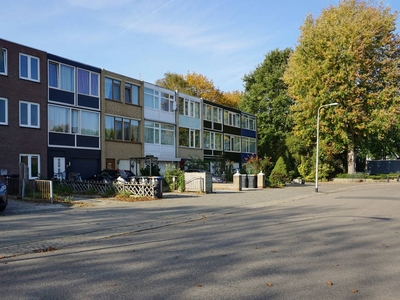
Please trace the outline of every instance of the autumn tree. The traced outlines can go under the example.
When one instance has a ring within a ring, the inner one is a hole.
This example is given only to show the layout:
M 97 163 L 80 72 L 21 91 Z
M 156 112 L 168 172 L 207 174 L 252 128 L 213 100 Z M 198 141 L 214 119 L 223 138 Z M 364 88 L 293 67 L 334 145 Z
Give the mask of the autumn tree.
M 362 151 L 373 155 L 377 144 L 391 148 L 399 144 L 398 132 L 400 100 L 399 94 L 400 82 L 400 40 L 396 30 L 397 12 L 392 12 L 390 8 L 372 1 L 343 0 L 336 6 L 331 6 L 323 10 L 318 19 L 309 14 L 302 26 L 298 44 L 290 58 L 284 79 L 288 86 L 288 93 L 296 101 L 292 108 L 295 134 L 306 143 L 308 149 L 315 149 L 317 111 L 320 106 L 338 101 L 339 106 L 328 107 L 321 110 L 320 119 L 320 144 L 324 150 L 328 149 L 334 154 L 347 153 L 347 165 L 348 173 L 354 173 L 355 152 Z
M 284 82 L 282 77 L 286 69 L 291 49 L 288 48 L 283 50 L 274 50 L 269 52 L 265 57 L 263 63 L 258 65 L 254 71 L 244 76 L 244 81 L 245 91 L 240 106 L 241 109 L 257 116 L 258 145 L 259 155 L 271 157 L 275 163 L 280 156 L 284 156 L 287 149 L 285 143 L 287 135 L 292 129 L 292 125 L 290 113 L 290 106 L 294 103 L 287 93 L 287 86 Z
M 215 86 L 212 80 L 201 74 L 195 72 L 187 73 L 185 76 L 180 74 L 168 72 L 165 73 L 163 78 L 157 80 L 156 83 L 158 85 L 173 90 L 177 90 L 183 93 L 205 99 L 214 102 L 228 106 L 233 107 L 238 107 L 238 103 L 240 102 L 242 96 L 242 92 L 238 91 L 226 92 L 222 92 L 219 88 Z

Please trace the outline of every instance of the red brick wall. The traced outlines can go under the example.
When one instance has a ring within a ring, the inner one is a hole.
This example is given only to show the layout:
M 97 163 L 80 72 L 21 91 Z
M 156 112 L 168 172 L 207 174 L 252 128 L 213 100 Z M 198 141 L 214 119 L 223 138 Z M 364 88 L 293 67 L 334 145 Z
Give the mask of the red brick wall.
M 8 125 L 0 125 L 0 170 L 7 170 L 8 174 L 18 174 L 19 154 L 40 154 L 40 172 L 42 176 L 47 177 L 47 77 L 47 54 L 44 52 L 0 39 L 0 48 L 7 48 L 8 74 L 5 76 L 0 74 L 0 98 L 4 98 L 8 99 Z M 19 126 L 19 101 L 34 102 L 40 104 L 40 128 L 25 128 Z M 22 53 L 38 57 L 40 61 L 40 82 L 35 82 L 19 78 L 19 53 Z

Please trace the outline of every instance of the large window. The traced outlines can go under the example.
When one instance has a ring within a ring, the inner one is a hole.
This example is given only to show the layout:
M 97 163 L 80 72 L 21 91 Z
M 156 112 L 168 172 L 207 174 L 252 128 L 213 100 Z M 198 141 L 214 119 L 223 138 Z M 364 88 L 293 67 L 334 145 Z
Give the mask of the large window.
M 3 48 L 2 48 L 0 52 L 0 75 L 7 75 L 7 49 Z
M 29 172 L 29 179 L 34 179 L 39 177 L 40 175 L 40 155 L 34 154 L 20 154 L 20 163 L 21 163 L 25 164 L 28 168 Z
M 256 118 L 252 116 L 244 115 L 242 115 L 242 128 L 256 131 Z
M 80 69 L 78 69 L 78 93 L 97 97 L 99 96 L 99 75 L 98 73 L 94 73 L 86 70 Z
M 175 96 L 167 93 L 161 93 L 161 110 L 167 112 L 173 112 L 174 110 L 174 100 Z
M 113 140 L 127 142 L 140 142 L 140 123 L 138 120 L 134 120 L 120 117 L 112 116 L 105 116 L 105 136 L 106 140 Z
M 121 81 L 114 79 L 109 78 L 105 78 L 105 98 L 108 99 L 118 101 L 122 100 L 121 99 Z
M 20 101 L 20 126 L 23 127 L 28 127 L 39 128 L 40 126 L 39 122 L 40 116 L 40 108 L 39 104 L 35 103 Z
M 238 136 L 228 135 L 224 135 L 224 151 L 240 152 L 241 150 L 241 138 Z
M 256 139 L 252 138 L 250 138 L 242 137 L 242 152 L 245 153 L 256 153 Z
M 20 54 L 19 59 L 20 57 L 20 78 L 26 79 L 34 81 L 40 81 L 39 70 L 39 58 L 32 56 L 24 54 Z
M 8 123 L 8 100 L 4 98 L 0 98 L 0 125 L 7 125 Z
M 179 97 L 179 104 L 178 102 L 179 110 L 179 114 L 182 115 L 188 116 L 194 118 L 200 118 L 200 103 L 198 102 L 183 98 L 184 97 Z
M 203 104 L 203 116 L 205 120 L 210 121 L 217 123 L 222 123 L 222 108 L 217 107 L 206 104 Z
M 49 62 L 49 70 L 48 68 L 49 76 L 49 86 L 55 88 L 71 92 L 75 92 L 75 79 L 74 68 L 60 63 L 53 62 Z
M 57 132 L 64 133 L 79 134 L 93 136 L 99 136 L 99 113 L 81 110 L 72 109 L 64 107 L 50 105 L 48 115 L 48 126 L 50 132 Z
M 152 122 L 145 121 L 145 141 L 146 143 L 166 145 L 171 145 L 171 146 L 175 145 L 175 129 L 174 125 L 163 124 Z
M 160 101 L 160 93 L 157 91 L 152 89 L 146 88 L 144 90 L 144 105 L 146 108 L 159 109 Z
M 134 85 L 129 83 L 125 83 L 125 103 L 137 105 L 139 105 L 139 86 Z
M 179 127 L 179 145 L 185 147 L 196 148 L 200 148 L 200 130 L 187 128 L 183 127 Z
M 222 134 L 220 133 L 211 132 L 205 131 L 204 134 L 204 147 L 205 149 L 216 150 L 222 150 Z
M 231 112 L 226 110 L 224 112 L 224 124 L 236 127 L 240 127 L 240 114 Z

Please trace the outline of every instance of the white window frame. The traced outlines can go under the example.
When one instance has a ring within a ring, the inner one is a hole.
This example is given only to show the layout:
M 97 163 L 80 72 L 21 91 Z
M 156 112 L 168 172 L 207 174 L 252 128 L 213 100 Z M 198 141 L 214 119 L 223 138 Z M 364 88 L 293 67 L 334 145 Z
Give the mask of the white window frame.
M 256 129 L 256 118 L 252 116 L 244 115 L 242 115 L 242 128 L 255 131 Z M 253 126 L 250 125 L 253 124 Z
M 222 108 L 214 106 L 207 104 L 203 104 L 203 118 L 208 121 L 221 124 L 223 123 L 223 115 Z M 210 118 L 207 117 L 207 109 L 209 108 L 211 112 L 210 114 Z M 215 110 L 217 111 L 217 115 L 215 117 Z
M 241 137 L 239 136 L 227 134 L 225 134 L 224 137 L 223 143 L 223 147 L 224 151 L 235 152 L 239 153 L 241 152 L 241 148 L 242 144 Z M 231 149 L 226 149 L 225 146 L 225 137 L 229 138 L 230 148 Z M 238 150 L 234 150 L 235 139 L 239 139 L 239 148 Z
M 36 128 L 40 128 L 40 104 L 38 103 L 29 102 L 25 101 L 19 101 L 19 126 L 21 127 Z M 27 104 L 27 124 L 22 124 L 22 112 L 21 105 L 23 104 Z M 36 106 L 37 108 L 37 125 L 32 125 L 32 106 Z
M 160 110 L 160 92 L 154 89 L 145 87 L 144 92 L 144 107 L 147 108 L 151 109 Z M 148 105 L 147 101 L 146 101 L 148 97 L 152 97 L 151 102 L 151 106 Z
M 224 124 L 227 125 L 240 128 L 241 119 L 239 113 L 233 112 L 226 110 L 224 112 Z
M 180 140 L 179 141 L 179 146 L 182 147 L 192 148 L 199 149 L 201 148 L 201 130 L 193 128 L 183 127 L 179 127 L 182 128 L 183 128 L 187 130 L 187 137 L 188 145 L 181 145 Z M 198 139 L 196 139 L 196 132 L 198 135 Z M 198 142 L 198 146 L 196 146 L 196 142 Z M 179 132 L 179 136 L 181 133 L 182 132 Z
M 29 179 L 35 179 L 39 178 L 40 174 L 40 155 L 38 154 L 19 154 L 19 160 L 20 164 L 22 161 L 22 157 L 27 157 L 28 159 L 28 165 L 27 165 L 29 172 Z M 38 176 L 33 176 L 32 173 L 32 159 L 33 157 L 37 157 L 38 161 L 38 168 L 37 173 L 38 171 Z
M 94 97 L 99 97 L 100 81 L 99 83 L 100 78 L 100 74 L 95 72 L 90 71 L 85 69 L 79 68 L 77 68 L 77 77 L 76 75 L 77 81 L 77 88 L 78 94 L 91 96 Z M 88 87 L 89 91 L 90 92 L 86 93 L 79 91 L 79 71 L 87 72 L 89 74 L 89 78 Z M 97 77 L 97 90 L 95 91 L 92 90 L 92 75 L 96 75 Z
M 0 75 L 7 75 L 8 73 L 8 67 L 7 63 L 8 53 L 6 48 L 1 48 L 2 54 L 3 52 L 3 57 L 4 61 L 3 62 L 4 66 L 4 70 L 2 73 L 0 70 Z
M 256 151 L 256 139 L 254 138 L 246 137 L 242 137 L 242 153 L 255 153 Z M 254 151 L 251 151 L 251 144 L 254 144 Z
M 100 113 L 98 112 L 86 110 L 76 109 L 68 107 L 61 106 L 55 105 L 49 105 L 48 108 L 48 114 L 51 114 L 50 113 L 50 107 L 61 108 L 66 110 L 69 111 L 68 116 L 68 124 L 66 124 L 68 127 L 68 132 L 60 131 L 55 131 L 51 130 L 50 122 L 51 120 L 50 116 L 48 115 L 48 131 L 51 132 L 58 133 L 71 134 L 89 136 L 95 137 L 99 137 L 101 128 L 100 125 Z M 83 128 L 82 121 L 82 112 L 92 113 L 93 114 L 97 115 L 97 135 L 93 134 L 82 133 L 82 130 L 88 130 L 85 128 Z M 77 120 L 76 124 L 73 124 L 73 113 L 77 113 Z M 76 127 L 76 130 L 73 129 Z M 77 126 L 72 126 L 75 125 Z
M 200 119 L 201 114 L 200 107 L 200 102 L 191 100 L 183 97 L 179 97 L 179 103 L 180 107 L 179 110 L 179 114 L 182 115 L 197 119 Z
M 30 55 L 24 53 L 20 53 L 19 56 L 19 77 L 22 79 L 38 82 L 40 82 L 40 58 Z M 27 77 L 23 77 L 21 73 L 21 58 L 24 57 L 22 56 L 27 57 Z M 37 62 L 37 79 L 32 78 L 32 71 L 31 62 L 32 60 L 36 60 Z
M 62 63 L 55 61 L 49 60 L 48 63 L 48 85 L 51 89 L 52 88 L 75 93 L 76 87 L 76 67 Z M 62 78 L 61 79 L 62 74 L 61 70 L 61 66 L 64 66 L 72 69 L 73 78 L 72 79 L 72 90 L 62 88 L 61 84 Z M 50 65 L 54 65 L 56 66 L 57 74 L 57 86 L 51 86 L 50 83 L 51 83 L 50 76 Z
M 8 125 L 8 99 L 4 98 L 0 98 L 0 101 L 4 101 L 5 103 L 5 110 L 4 112 L 5 116 L 5 120 L 4 122 L 0 122 L 0 125 Z

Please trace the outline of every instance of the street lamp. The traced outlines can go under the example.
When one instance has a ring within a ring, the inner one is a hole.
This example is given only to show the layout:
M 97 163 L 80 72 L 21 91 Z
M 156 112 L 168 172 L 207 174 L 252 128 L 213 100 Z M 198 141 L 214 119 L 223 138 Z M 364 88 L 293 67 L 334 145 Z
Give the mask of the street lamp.
M 319 128 L 320 114 L 320 110 L 325 107 L 338 105 L 338 103 L 336 102 L 334 103 L 326 104 L 321 106 L 318 108 L 317 117 L 317 132 L 316 151 L 316 161 L 315 180 L 315 192 L 318 192 L 318 172 L 319 154 Z

